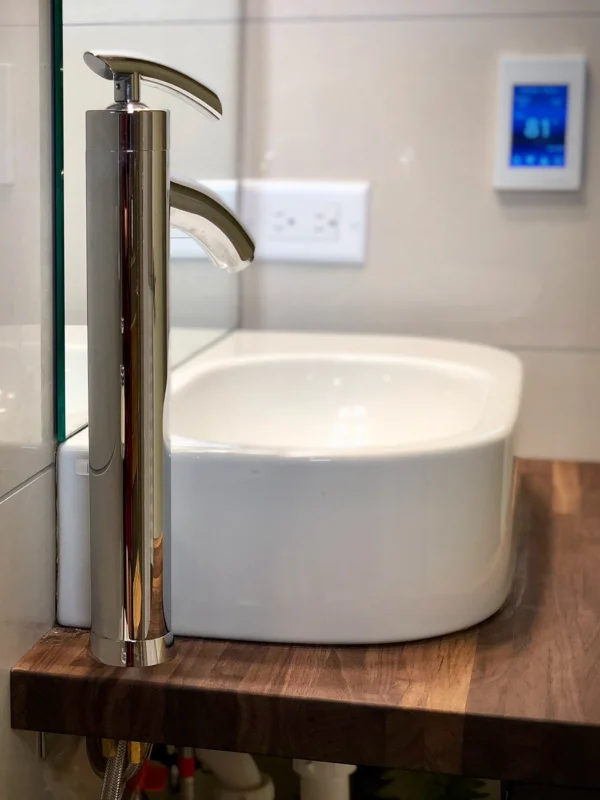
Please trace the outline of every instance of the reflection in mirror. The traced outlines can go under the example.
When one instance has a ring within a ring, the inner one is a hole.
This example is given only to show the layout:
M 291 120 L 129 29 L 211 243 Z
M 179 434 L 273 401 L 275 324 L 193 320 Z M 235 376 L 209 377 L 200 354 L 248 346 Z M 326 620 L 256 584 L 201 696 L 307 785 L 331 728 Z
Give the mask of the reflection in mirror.
M 82 54 L 87 50 L 108 50 L 135 53 L 169 65 L 202 81 L 220 96 L 224 109 L 223 119 L 216 125 L 179 98 L 148 85 L 142 85 L 141 101 L 150 107 L 171 110 L 170 175 L 208 184 L 228 205 L 235 206 L 237 155 L 240 14 L 236 0 L 178 2 L 123 0 L 98 3 L 93 0 L 63 0 L 64 162 L 65 384 L 65 428 L 67 436 L 87 424 L 87 328 L 85 189 L 85 111 L 92 109 L 103 109 L 113 102 L 112 83 L 101 80 L 86 67 Z M 237 325 L 238 286 L 236 277 L 214 269 L 197 243 L 174 228 L 171 233 L 169 367 L 184 361 Z

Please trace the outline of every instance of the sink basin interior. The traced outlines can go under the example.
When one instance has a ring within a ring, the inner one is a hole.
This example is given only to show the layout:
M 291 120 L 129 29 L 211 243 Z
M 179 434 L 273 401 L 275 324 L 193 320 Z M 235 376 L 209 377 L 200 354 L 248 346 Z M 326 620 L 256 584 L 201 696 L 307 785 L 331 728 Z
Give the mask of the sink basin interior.
M 491 381 L 489 373 L 477 367 L 438 359 L 410 357 L 289 354 L 285 356 L 256 356 L 209 362 L 179 389 L 170 400 L 170 433 L 174 440 L 211 448 L 287 451 L 330 451 L 336 453 L 401 450 L 430 445 L 474 433 L 481 424 Z
M 512 577 L 515 543 L 511 525 L 512 441 L 520 402 L 521 370 L 518 360 L 508 353 L 474 344 L 413 338 L 239 330 L 172 371 L 165 420 L 171 446 L 169 520 L 172 542 L 172 619 L 175 634 L 264 641 L 358 644 L 412 640 L 449 632 L 475 623 L 496 611 L 506 599 Z M 81 466 L 88 456 L 87 429 L 61 446 L 59 453 L 60 540 L 58 617 L 62 624 L 90 625 L 90 575 L 88 478 Z

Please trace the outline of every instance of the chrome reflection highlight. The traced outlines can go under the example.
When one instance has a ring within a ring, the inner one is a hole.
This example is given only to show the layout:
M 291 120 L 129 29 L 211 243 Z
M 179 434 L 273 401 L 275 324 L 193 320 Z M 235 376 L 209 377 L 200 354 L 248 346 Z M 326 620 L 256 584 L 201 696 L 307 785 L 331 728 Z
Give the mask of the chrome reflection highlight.
M 149 109 L 139 102 L 140 77 L 172 90 L 218 118 L 222 112 L 219 98 L 202 84 L 177 71 L 145 59 L 114 54 L 85 53 L 86 64 L 102 77 L 114 80 L 115 104 L 105 110 L 87 112 L 86 119 L 89 440 L 89 465 L 92 608 L 91 652 L 101 661 L 114 666 L 148 666 L 166 661 L 173 639 L 170 624 L 170 479 L 169 458 L 163 432 L 163 415 L 167 377 L 167 283 L 170 215 L 169 196 L 174 207 L 172 223 L 196 238 L 216 264 L 233 272 L 244 268 L 253 259 L 254 245 L 232 213 L 208 193 L 179 182 L 170 185 L 168 169 L 168 111 Z

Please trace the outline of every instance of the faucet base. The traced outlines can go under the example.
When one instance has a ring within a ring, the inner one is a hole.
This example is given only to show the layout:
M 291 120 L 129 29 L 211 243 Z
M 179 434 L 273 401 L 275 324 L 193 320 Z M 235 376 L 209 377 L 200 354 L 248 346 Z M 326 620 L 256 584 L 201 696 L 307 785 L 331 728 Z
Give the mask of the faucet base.
M 90 637 L 90 648 L 94 657 L 102 663 L 106 665 L 121 667 L 135 667 L 154 666 L 169 660 L 174 653 L 173 644 L 175 639 L 170 631 L 161 637 L 153 639 L 132 641 L 123 641 L 108 639 L 91 632 Z

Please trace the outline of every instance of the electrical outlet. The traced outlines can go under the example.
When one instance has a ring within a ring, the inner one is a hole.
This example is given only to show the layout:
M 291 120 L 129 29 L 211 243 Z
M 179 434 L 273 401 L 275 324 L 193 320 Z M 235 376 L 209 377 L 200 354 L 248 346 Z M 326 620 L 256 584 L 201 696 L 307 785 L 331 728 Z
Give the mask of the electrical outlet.
M 255 239 L 257 247 L 257 257 L 266 261 L 295 262 L 360 263 L 364 261 L 366 240 L 368 185 L 363 182 L 335 182 L 255 180 L 244 182 L 242 192 L 242 219 Z
M 337 204 L 332 203 L 325 205 L 321 208 L 314 210 L 311 216 L 311 237 L 313 241 L 321 241 L 334 242 L 339 240 L 342 217 L 342 208 Z
M 289 208 L 275 208 L 270 218 L 267 222 L 268 235 L 273 238 L 277 238 L 285 240 L 289 238 L 297 238 L 301 234 L 299 231 L 299 222 L 297 212 Z
M 339 207 L 329 204 L 312 208 L 304 201 L 294 198 L 280 204 L 274 204 L 266 221 L 265 227 L 268 239 L 293 242 L 306 241 L 335 241 L 339 236 L 340 214 Z

